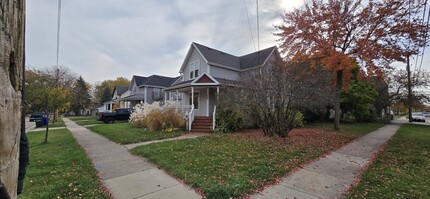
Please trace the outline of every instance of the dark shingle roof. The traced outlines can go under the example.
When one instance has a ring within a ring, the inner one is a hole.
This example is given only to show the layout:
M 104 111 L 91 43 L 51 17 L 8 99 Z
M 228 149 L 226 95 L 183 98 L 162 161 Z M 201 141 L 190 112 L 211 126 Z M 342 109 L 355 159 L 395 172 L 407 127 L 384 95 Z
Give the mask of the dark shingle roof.
M 275 46 L 268 48 L 252 53 L 239 57 L 208 47 L 194 42 L 194 44 L 202 54 L 208 62 L 210 62 L 222 65 L 240 70 L 251 68 L 263 64 L 265 60 L 269 57 L 272 51 L 276 48 Z
M 149 85 L 154 86 L 167 87 L 173 84 L 179 77 L 169 77 L 156 75 L 152 75 L 148 77 L 144 77 L 135 75 L 133 77 L 138 87 L 140 86 Z
M 120 95 L 127 91 L 129 86 L 115 86 L 115 89 L 118 95 Z
M 144 83 L 147 78 L 145 77 L 134 75 L 133 77 L 136 83 L 136 86 L 140 86 Z
M 246 55 L 240 57 L 240 66 L 242 70 L 245 69 L 251 68 L 257 66 L 262 65 L 270 55 L 272 52 L 276 47 L 274 46 L 269 48 L 268 48 Z
M 220 64 L 226 66 L 232 67 L 233 68 L 240 69 L 240 62 L 239 58 L 233 55 L 228 54 L 224 52 L 214 49 L 208 47 L 197 43 L 194 43 L 195 45 L 202 54 L 206 59 L 209 62 Z

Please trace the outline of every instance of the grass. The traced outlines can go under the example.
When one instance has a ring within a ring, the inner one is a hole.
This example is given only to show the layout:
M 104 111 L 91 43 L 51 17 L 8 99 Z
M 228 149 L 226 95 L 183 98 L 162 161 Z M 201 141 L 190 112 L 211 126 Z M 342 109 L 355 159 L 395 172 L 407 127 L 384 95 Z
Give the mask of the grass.
M 401 127 L 385 147 L 383 151 L 379 154 L 376 160 L 362 176 L 360 183 L 353 190 L 348 196 L 348 198 L 430 198 L 430 127 L 426 126 L 410 124 L 403 124 Z
M 381 127 L 386 125 L 387 124 L 379 123 L 341 123 L 340 126 L 340 133 L 345 132 L 351 135 L 356 136 L 360 136 L 364 135 Z M 317 128 L 331 130 L 334 128 L 334 124 L 329 122 L 321 122 L 319 123 L 313 123 L 305 125 L 306 128 Z
M 96 171 L 84 152 L 80 147 L 67 129 L 59 129 L 55 130 L 50 130 L 47 144 L 44 143 L 44 131 L 32 132 L 27 134 L 30 144 L 30 163 L 27 168 L 27 173 L 25 178 L 23 192 L 18 198 L 105 198 L 109 198 L 107 194 L 102 191 L 98 177 L 96 175 Z
M 263 137 L 260 130 L 249 130 L 243 133 L 223 134 L 213 134 L 209 136 L 194 139 L 170 141 L 142 146 L 132 149 L 133 153 L 146 157 L 168 172 L 195 188 L 201 189 L 207 198 L 232 198 L 243 197 L 267 185 L 275 182 L 293 169 L 345 144 L 361 135 L 379 128 L 381 125 L 364 124 L 344 125 L 354 132 L 337 133 L 329 130 L 313 129 L 297 129 L 290 132 L 287 138 L 275 138 Z
M 97 120 L 97 117 L 95 116 L 73 116 L 69 117 L 66 117 L 69 119 L 73 121 L 88 120 Z
M 185 134 L 186 132 L 182 131 L 164 132 L 149 132 L 142 128 L 137 128 L 131 125 L 133 124 L 126 122 L 128 123 L 122 123 L 106 124 L 88 127 L 92 131 L 104 136 L 110 140 L 117 143 L 122 144 L 127 144 L 147 141 L 164 139 L 168 138 L 175 137 Z
M 85 125 L 101 124 L 105 124 L 101 121 L 98 121 L 96 116 L 72 116 L 74 117 L 69 117 L 67 118 L 75 122 L 76 124 L 84 126 Z

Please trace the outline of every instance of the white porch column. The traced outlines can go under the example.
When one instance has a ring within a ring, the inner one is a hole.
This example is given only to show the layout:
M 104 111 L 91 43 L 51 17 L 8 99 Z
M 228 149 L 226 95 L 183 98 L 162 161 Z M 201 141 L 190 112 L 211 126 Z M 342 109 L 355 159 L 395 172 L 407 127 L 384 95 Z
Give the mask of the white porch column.
M 144 89 L 144 103 L 148 104 L 146 103 L 148 103 L 147 100 L 147 92 L 148 88 L 147 85 Z
M 194 87 L 191 87 L 191 106 L 194 107 Z
M 164 101 L 166 104 L 168 96 L 167 93 L 169 92 L 164 92 Z M 161 92 L 161 91 L 160 90 L 160 92 Z M 170 100 L 170 99 L 169 98 L 169 100 Z
M 217 100 L 219 96 L 219 85 L 217 88 Z
M 176 101 L 178 105 L 178 101 L 179 95 L 178 90 L 176 90 Z
M 207 112 L 206 116 L 209 117 L 210 116 L 209 113 L 209 108 L 210 94 L 209 89 L 210 89 L 208 86 L 207 91 L 207 97 L 206 104 L 207 102 L 206 106 L 207 104 L 206 109 L 206 114 Z

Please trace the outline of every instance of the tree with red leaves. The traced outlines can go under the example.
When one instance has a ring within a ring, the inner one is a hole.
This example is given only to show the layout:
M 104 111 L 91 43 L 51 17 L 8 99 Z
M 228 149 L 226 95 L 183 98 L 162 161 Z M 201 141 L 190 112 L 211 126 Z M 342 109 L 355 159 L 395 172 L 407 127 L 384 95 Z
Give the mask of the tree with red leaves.
M 280 48 L 290 62 L 309 60 L 320 63 L 335 74 L 336 80 L 335 115 L 334 129 L 339 131 L 340 107 L 340 97 L 342 88 L 347 86 L 347 83 L 351 76 L 351 70 L 358 66 L 367 70 L 368 75 L 375 75 L 378 68 L 383 68 L 395 61 L 405 62 L 408 57 L 419 52 L 419 48 L 425 45 L 428 28 L 419 18 L 420 12 L 424 4 L 423 0 L 375 0 L 364 3 L 360 0 L 314 0 L 298 9 L 284 13 L 283 18 L 284 24 L 275 27 L 281 32 L 274 34 L 280 37 Z

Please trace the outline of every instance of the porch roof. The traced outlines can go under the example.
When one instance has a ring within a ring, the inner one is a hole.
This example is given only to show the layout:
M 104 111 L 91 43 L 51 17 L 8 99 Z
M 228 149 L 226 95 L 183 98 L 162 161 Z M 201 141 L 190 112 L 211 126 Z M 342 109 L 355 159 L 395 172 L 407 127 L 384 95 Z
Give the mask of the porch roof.
M 195 79 L 181 82 L 177 82 L 179 83 L 173 85 L 170 87 L 163 89 L 163 91 L 182 90 L 187 89 L 193 87 L 216 87 L 220 86 L 220 82 L 215 78 L 206 73 L 204 73 Z

